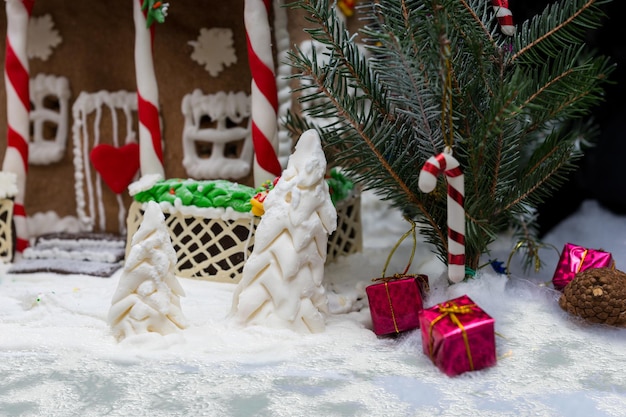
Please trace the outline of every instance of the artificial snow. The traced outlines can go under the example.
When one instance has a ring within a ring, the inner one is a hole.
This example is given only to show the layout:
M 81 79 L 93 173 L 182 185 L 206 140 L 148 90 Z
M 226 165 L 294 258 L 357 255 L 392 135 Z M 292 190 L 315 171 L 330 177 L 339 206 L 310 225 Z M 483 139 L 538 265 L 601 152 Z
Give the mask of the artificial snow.
M 365 192 L 363 199 L 364 250 L 326 266 L 330 314 L 323 333 L 302 335 L 287 329 L 272 329 L 259 326 L 235 328 L 227 319 L 236 285 L 179 278 L 186 295 L 180 302 L 189 326 L 174 339 L 167 337 L 145 339 L 131 345 L 117 343 L 105 319 L 122 271 L 107 279 L 84 276 L 63 276 L 47 274 L 7 275 L 4 264 L 0 279 L 0 416 L 345 416 L 468 416 L 623 417 L 626 413 L 626 329 L 588 324 L 562 311 L 557 305 L 558 293 L 543 283 L 550 281 L 559 256 L 550 246 L 541 252 L 546 266 L 539 274 L 522 272 L 519 255 L 514 256 L 511 278 L 483 268 L 476 280 L 447 287 L 444 268 L 423 244 L 419 244 L 411 271 L 429 274 L 432 287 L 426 306 L 466 294 L 496 320 L 497 366 L 451 378 L 440 372 L 422 352 L 419 329 L 394 338 L 378 338 L 373 334 L 363 288 L 380 275 L 391 247 L 409 227 L 397 212 Z M 561 250 L 566 241 L 613 252 L 618 268 L 626 271 L 626 217 L 611 215 L 592 200 L 548 235 L 546 241 Z M 390 262 L 387 274 L 403 271 L 410 254 L 411 243 L 405 241 Z M 495 244 L 491 257 L 506 262 L 512 246 L 505 238 Z

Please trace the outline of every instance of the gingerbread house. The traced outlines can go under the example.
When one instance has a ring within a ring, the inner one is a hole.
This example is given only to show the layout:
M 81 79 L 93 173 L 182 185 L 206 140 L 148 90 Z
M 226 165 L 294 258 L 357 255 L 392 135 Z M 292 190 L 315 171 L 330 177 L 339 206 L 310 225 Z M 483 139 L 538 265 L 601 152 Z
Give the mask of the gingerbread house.
M 227 179 L 253 187 L 280 174 L 291 151 L 292 139 L 278 121 L 292 107 L 290 77 L 291 68 L 286 64 L 286 54 L 291 45 L 306 39 L 303 16 L 283 6 L 281 0 L 248 0 L 236 3 L 217 3 L 206 0 L 176 0 L 169 4 L 151 0 L 134 0 L 113 5 L 106 2 L 67 2 L 60 0 L 6 0 L 6 13 L 0 15 L 0 27 L 6 28 L 6 37 L 0 37 L 5 51 L 6 89 L 0 89 L 0 119 L 6 117 L 0 125 L 0 136 L 7 137 L 2 170 L 17 173 L 19 193 L 15 198 L 14 219 L 17 230 L 17 250 L 22 250 L 28 243 L 27 216 L 51 211 L 60 217 L 75 216 L 86 231 L 124 234 L 132 198 L 127 191 L 128 184 L 145 174 L 158 174 L 166 178 Z

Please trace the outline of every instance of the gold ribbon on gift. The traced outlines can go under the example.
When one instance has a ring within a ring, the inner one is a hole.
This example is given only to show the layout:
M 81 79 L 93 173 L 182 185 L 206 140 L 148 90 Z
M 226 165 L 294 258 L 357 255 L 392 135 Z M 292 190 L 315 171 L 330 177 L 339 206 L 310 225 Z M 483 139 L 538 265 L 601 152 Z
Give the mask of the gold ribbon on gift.
M 411 224 L 411 228 L 407 232 L 403 234 L 394 246 L 390 252 L 388 256 L 385 264 L 382 271 L 382 277 L 385 277 L 387 268 L 390 262 L 393 255 L 400 245 L 407 237 L 411 235 L 413 243 L 412 250 L 408 263 L 403 273 L 403 275 L 407 273 L 411 265 L 414 258 L 415 253 L 417 244 L 417 240 L 416 233 L 417 235 L 416 227 L 416 223 L 412 220 L 406 217 L 405 216 L 405 220 Z
M 474 365 L 468 338 L 465 328 L 457 316 L 457 315 L 468 314 L 472 313 L 477 305 L 475 304 L 462 305 L 460 306 L 454 303 L 448 302 L 444 302 L 438 306 L 438 310 L 441 314 L 430 323 L 429 334 L 429 355 L 432 361 L 434 360 L 433 353 L 434 344 L 432 334 L 435 324 L 444 318 L 449 317 L 452 322 L 460 328 L 463 338 L 470 367 L 470 370 L 474 370 Z
M 388 301 L 391 313 L 391 315 L 394 327 L 396 334 L 399 333 L 399 330 L 396 319 L 389 291 L 388 281 L 385 281 L 384 284 Z
M 585 249 L 581 257 L 580 262 L 577 268 L 576 273 L 579 273 L 583 265 L 585 259 L 588 252 L 588 251 L 589 250 Z

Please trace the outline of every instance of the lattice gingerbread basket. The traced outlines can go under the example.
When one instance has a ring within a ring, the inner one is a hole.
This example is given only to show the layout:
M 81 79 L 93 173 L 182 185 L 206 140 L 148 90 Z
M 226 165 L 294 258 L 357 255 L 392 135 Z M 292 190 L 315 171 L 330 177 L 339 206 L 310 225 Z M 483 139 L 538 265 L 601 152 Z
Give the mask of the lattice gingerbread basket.
M 258 223 L 259 219 L 255 217 L 227 220 L 182 213 L 178 211 L 170 213 L 164 211 L 165 221 L 169 231 L 173 246 L 177 254 L 176 275 L 188 278 L 194 278 L 225 282 L 236 282 L 240 280 L 245 261 L 251 252 L 254 244 L 254 231 Z M 134 201 L 131 205 L 127 219 L 127 226 L 128 234 L 126 251 L 129 252 L 132 237 L 139 227 L 143 218 L 142 203 Z
M 261 218 L 251 215 L 242 215 L 237 218 L 226 218 L 204 214 L 200 215 L 193 210 L 183 211 L 173 207 L 169 210 L 161 205 L 173 245 L 177 255 L 176 274 L 181 277 L 236 283 L 240 281 L 244 265 L 254 246 L 254 233 Z M 327 262 L 332 262 L 340 256 L 355 253 L 362 250 L 360 193 L 354 192 L 336 204 L 338 222 L 336 231 L 329 236 Z M 126 255 L 130 250 L 132 237 L 143 221 L 143 203 L 135 201 L 131 205 L 127 219 L 127 240 Z
M 339 256 L 362 252 L 361 202 L 361 197 L 359 192 L 354 192 L 347 198 L 336 203 L 337 217 L 337 229 L 329 236 L 326 262 L 334 262 Z

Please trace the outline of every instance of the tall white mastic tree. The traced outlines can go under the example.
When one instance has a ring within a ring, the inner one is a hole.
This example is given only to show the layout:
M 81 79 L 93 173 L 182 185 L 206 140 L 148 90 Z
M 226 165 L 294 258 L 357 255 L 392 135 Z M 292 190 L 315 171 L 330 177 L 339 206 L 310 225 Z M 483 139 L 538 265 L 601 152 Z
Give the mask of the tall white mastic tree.
M 322 282 L 327 251 L 328 235 L 336 229 L 337 214 L 330 198 L 328 185 L 325 180 L 326 161 L 317 132 L 310 130 L 302 134 L 283 174 L 263 203 L 265 212 L 255 233 L 254 249 L 244 267 L 242 279 L 235 290 L 231 314 L 238 323 L 245 324 L 257 324 L 272 327 L 284 327 L 300 332 L 316 333 L 325 330 L 324 314 L 327 310 L 327 300 Z
M 110 326 L 118 339 L 124 339 L 132 336 L 151 333 L 166 335 L 174 333 L 186 327 L 186 320 L 181 311 L 180 297 L 186 295 L 175 275 L 176 254 L 171 242 L 163 214 L 157 203 L 150 201 L 145 211 L 143 220 L 137 232 L 133 235 L 131 249 L 128 256 L 116 291 L 113 297 L 108 319 Z

